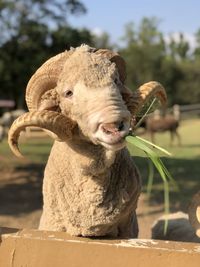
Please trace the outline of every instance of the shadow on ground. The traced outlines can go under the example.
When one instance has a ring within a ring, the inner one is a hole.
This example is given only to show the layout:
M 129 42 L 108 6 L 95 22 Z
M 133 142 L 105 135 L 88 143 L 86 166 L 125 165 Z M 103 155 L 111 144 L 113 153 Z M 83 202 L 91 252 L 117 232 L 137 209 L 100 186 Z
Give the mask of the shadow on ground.
M 11 170 L 1 169 L 0 180 L 0 215 L 18 215 L 21 213 L 29 213 L 42 207 L 42 187 L 44 164 L 34 163 L 27 163 L 11 167 Z M 192 159 L 174 159 L 164 158 L 163 160 L 168 169 L 171 173 L 179 186 L 179 191 L 175 190 L 171 185 L 170 200 L 170 205 L 171 211 L 180 210 L 187 211 L 187 207 L 192 196 L 195 193 L 199 190 L 200 181 L 199 172 L 200 158 Z M 153 189 L 150 200 L 150 205 L 163 204 L 163 184 L 159 175 L 155 170 L 155 176 Z M 135 157 L 136 163 L 142 175 L 143 183 L 143 191 L 145 192 L 148 174 L 148 166 L 146 158 Z
M 11 170 L 1 169 L 0 188 L 0 215 L 8 215 L 17 216 L 23 213 L 29 213 L 35 210 L 41 209 L 42 205 L 42 187 L 44 164 L 39 164 L 27 163 L 29 164 L 19 165 L 11 168 Z
M 200 157 L 192 159 L 163 158 L 162 159 L 168 169 L 172 175 L 178 186 L 179 190 L 175 189 L 171 183 L 170 186 L 170 210 L 173 211 L 182 210 L 187 212 L 188 205 L 190 201 L 192 196 L 200 189 L 200 180 L 199 171 L 200 161 Z M 154 178 L 153 189 L 151 193 L 150 201 L 149 205 L 155 205 L 163 203 L 163 183 L 161 178 L 155 169 Z M 143 190 L 145 193 L 148 177 L 148 163 L 146 158 L 136 157 L 135 158 L 136 163 L 141 173 L 143 182 Z

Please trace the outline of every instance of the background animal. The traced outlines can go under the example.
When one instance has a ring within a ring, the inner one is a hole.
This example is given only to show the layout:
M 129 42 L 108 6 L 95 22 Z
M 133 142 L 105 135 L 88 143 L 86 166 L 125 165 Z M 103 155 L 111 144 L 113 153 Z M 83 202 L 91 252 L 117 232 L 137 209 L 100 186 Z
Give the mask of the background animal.
M 26 111 L 21 109 L 17 109 L 17 110 L 8 111 L 4 113 L 3 114 L 0 118 L 0 142 L 2 141 L 7 134 L 8 132 L 8 130 L 14 121 L 15 120 L 21 115 L 25 113 Z
M 45 170 L 43 185 L 43 212 L 40 222 L 39 229 L 65 231 L 72 235 L 85 236 L 137 237 L 138 229 L 136 214 L 137 203 L 141 188 L 140 176 L 134 162 L 125 146 L 125 137 L 129 132 L 131 116 L 135 116 L 136 113 L 150 97 L 154 96 L 158 97 L 164 106 L 166 99 L 166 95 L 162 86 L 156 82 L 150 82 L 143 85 L 133 93 L 124 85 L 126 74 L 124 61 L 118 54 L 108 50 L 91 48 L 85 44 L 77 48 L 62 53 L 50 59 L 39 68 L 29 81 L 26 92 L 26 100 L 29 111 L 18 118 L 13 124 L 9 132 L 9 145 L 16 155 L 21 156 L 18 147 L 18 138 L 21 131 L 28 126 L 36 126 L 45 129 L 51 137 L 55 139 Z
M 16 118 L 25 113 L 26 111 L 22 109 L 16 109 L 18 110 L 8 111 L 4 113 L 3 114 L 0 118 L 0 124 L 5 127 L 10 127 Z
M 143 133 L 145 132 L 149 134 L 152 142 L 155 143 L 155 134 L 159 132 L 164 132 L 168 131 L 170 134 L 170 145 L 173 145 L 175 137 L 177 138 L 178 145 L 181 145 L 181 138 L 179 133 L 178 132 L 178 128 L 180 124 L 180 110 L 178 105 L 173 106 L 173 114 L 171 114 L 161 115 L 159 110 L 157 110 L 152 114 L 147 116 L 147 117 L 143 122 L 141 125 L 145 130 Z
M 0 126 L 0 142 L 3 140 L 4 136 L 4 128 L 1 124 Z

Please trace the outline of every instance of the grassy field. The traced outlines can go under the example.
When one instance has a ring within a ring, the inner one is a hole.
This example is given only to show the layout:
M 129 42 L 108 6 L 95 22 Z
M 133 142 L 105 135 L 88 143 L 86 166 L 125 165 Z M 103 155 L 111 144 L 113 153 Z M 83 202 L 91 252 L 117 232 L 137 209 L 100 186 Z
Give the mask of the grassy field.
M 53 141 L 47 136 L 46 138 L 34 138 L 24 139 L 19 142 L 19 146 L 21 153 L 26 157 L 23 159 L 19 159 L 14 156 L 9 147 L 6 139 L 5 138 L 1 144 L 0 142 L 0 168 L 3 168 L 9 166 L 7 165 L 12 166 L 29 163 L 29 162 L 36 163 L 44 164 L 47 161 L 48 157 Z
M 0 143 L 0 169 L 1 173 L 0 182 L 0 214 L 8 214 L 7 204 L 9 208 L 9 214 L 13 214 L 17 216 L 22 213 L 41 209 L 42 201 L 41 191 L 43 171 L 53 141 L 48 138 L 40 138 L 22 140 L 20 143 L 20 149 L 26 157 L 23 159 L 18 159 L 11 153 L 6 140 Z M 182 146 L 177 146 L 169 147 L 169 134 L 156 134 L 156 144 L 162 146 L 172 153 L 172 158 L 163 157 L 162 159 L 179 186 L 179 191 L 171 185 L 170 200 L 170 207 L 171 211 L 180 210 L 186 210 L 192 195 L 200 189 L 200 134 L 200 118 L 191 120 L 183 121 L 179 130 L 182 141 Z M 148 173 L 148 162 L 143 153 L 134 148 L 130 148 L 132 154 L 134 154 L 135 160 L 143 178 L 143 191 L 145 195 Z M 163 203 L 163 183 L 157 172 L 155 173 L 153 189 L 149 203 L 156 206 L 159 203 Z M 21 203 L 18 207 L 14 206 L 15 202 Z M 148 136 L 142 136 L 147 139 Z M 7 221 L 4 222 L 7 226 Z
M 179 131 L 181 138 L 182 142 L 182 146 L 177 146 L 175 141 L 173 146 L 169 146 L 170 140 L 169 133 L 160 133 L 156 134 L 156 144 L 166 149 L 172 153 L 172 157 L 165 158 L 167 157 L 161 158 L 177 183 L 179 188 L 178 192 L 171 184 L 170 191 L 170 202 L 171 210 L 175 210 L 180 209 L 186 210 L 192 195 L 200 189 L 200 119 L 190 119 L 182 122 Z M 129 147 L 131 153 L 135 155 L 135 160 L 142 174 L 143 178 L 143 190 L 145 191 L 147 182 L 148 172 L 148 163 L 145 157 L 144 153 L 133 148 L 134 147 Z M 154 184 L 151 199 L 153 202 L 156 201 L 156 203 L 162 201 L 163 197 L 163 184 L 159 175 L 155 170 Z M 141 136 L 144 138 L 149 139 L 149 136 Z

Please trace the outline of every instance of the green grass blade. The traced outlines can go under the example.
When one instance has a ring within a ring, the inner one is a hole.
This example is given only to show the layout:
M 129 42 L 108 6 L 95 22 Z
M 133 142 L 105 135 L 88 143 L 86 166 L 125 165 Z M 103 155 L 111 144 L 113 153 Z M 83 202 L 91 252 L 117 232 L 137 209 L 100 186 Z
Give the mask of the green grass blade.
M 168 178 L 169 178 L 170 182 L 172 182 L 173 185 L 176 190 L 179 191 L 179 189 L 178 185 L 175 180 L 170 173 L 162 161 L 160 159 L 160 162 L 162 166 L 162 168 L 163 168 L 165 173 Z
M 148 168 L 149 172 L 147 173 L 149 173 L 148 177 L 147 190 L 147 194 L 149 198 L 152 190 L 153 183 L 154 173 L 154 167 L 152 161 L 148 160 Z
M 142 138 L 138 136 L 135 136 L 136 138 L 148 144 L 149 145 L 153 146 L 152 147 L 157 149 L 158 150 L 159 150 L 169 156 L 172 156 L 172 154 L 165 149 L 160 147 L 161 146 L 156 145 L 149 141 Z
M 147 156 L 152 162 L 159 173 L 163 181 L 164 191 L 164 210 L 165 214 L 169 214 L 169 181 L 173 181 L 174 183 L 174 180 L 162 161 L 157 154 L 157 153 L 147 146 L 147 144 L 152 146 L 152 144 L 145 140 L 136 136 L 126 136 L 126 141 L 140 149 L 144 151 L 147 155 Z M 149 194 L 150 193 L 152 189 L 153 179 L 153 174 L 152 165 L 151 167 L 149 163 L 149 176 L 147 188 L 147 193 Z M 167 231 L 168 221 L 166 218 L 164 226 L 164 233 L 165 235 Z M 161 151 L 164 149 L 160 149 Z
M 150 154 L 151 156 L 156 158 L 157 156 L 157 154 L 143 142 L 140 140 L 135 136 L 127 136 L 126 139 L 127 142 L 133 145 L 142 150 L 146 153 L 147 153 L 148 157 Z
M 169 201 L 170 203 L 169 196 L 169 184 L 168 182 L 164 182 L 164 204 L 165 202 L 164 208 L 166 216 L 168 214 L 169 214 L 170 211 L 169 206 Z M 165 219 L 164 230 L 164 235 L 166 235 L 167 231 L 168 221 L 169 220 Z
M 154 98 L 146 111 L 142 117 L 135 126 L 134 129 L 137 129 L 143 121 L 146 116 L 155 102 L 156 100 L 156 98 Z

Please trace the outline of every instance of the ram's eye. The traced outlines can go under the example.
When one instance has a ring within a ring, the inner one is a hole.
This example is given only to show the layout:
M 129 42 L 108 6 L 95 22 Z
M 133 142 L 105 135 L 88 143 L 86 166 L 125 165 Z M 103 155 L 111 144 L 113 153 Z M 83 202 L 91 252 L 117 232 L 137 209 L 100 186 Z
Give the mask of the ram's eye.
M 115 77 L 114 82 L 116 85 L 120 85 L 120 81 L 117 77 L 116 79 Z
M 64 97 L 68 98 L 72 97 L 73 93 L 71 90 L 66 90 L 64 93 Z

